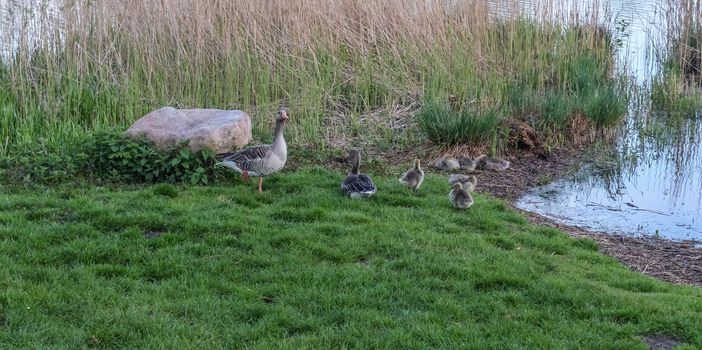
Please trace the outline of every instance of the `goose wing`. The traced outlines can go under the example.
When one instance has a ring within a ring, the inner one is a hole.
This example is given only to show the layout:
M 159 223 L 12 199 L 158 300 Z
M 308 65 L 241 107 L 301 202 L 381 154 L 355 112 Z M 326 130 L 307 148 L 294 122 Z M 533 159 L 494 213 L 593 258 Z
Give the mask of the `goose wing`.
M 342 183 L 341 186 L 342 191 L 347 195 L 351 196 L 355 194 L 358 195 L 370 196 L 376 192 L 376 186 L 368 176 L 363 174 L 357 175 L 350 175 L 345 178 Z
M 258 145 L 235 152 L 227 153 L 218 155 L 219 161 L 222 162 L 234 162 L 240 169 L 250 171 L 257 171 L 261 169 L 266 159 L 269 158 L 272 151 L 270 145 Z

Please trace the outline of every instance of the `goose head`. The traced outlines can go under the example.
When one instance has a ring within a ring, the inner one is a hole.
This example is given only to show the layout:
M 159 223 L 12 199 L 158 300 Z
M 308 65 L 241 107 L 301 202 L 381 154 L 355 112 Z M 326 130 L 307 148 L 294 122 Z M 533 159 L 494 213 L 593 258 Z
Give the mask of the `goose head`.
M 276 123 L 285 123 L 289 118 L 287 113 L 287 109 L 283 107 L 281 107 L 278 111 L 276 117 Z
M 360 160 L 361 158 L 359 150 L 353 149 L 349 151 L 349 155 L 348 156 L 347 161 L 351 168 L 350 174 L 358 174 L 360 165 Z

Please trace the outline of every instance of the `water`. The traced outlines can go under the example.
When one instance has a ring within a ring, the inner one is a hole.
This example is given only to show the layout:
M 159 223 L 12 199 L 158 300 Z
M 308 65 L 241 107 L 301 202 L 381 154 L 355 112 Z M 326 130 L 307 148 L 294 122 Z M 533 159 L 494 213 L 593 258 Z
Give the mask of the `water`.
M 618 141 L 614 146 L 614 160 L 600 164 L 591 164 L 572 176 L 532 190 L 516 202 L 517 207 L 540 214 L 559 222 L 602 232 L 632 235 L 652 235 L 677 240 L 702 240 L 702 122 L 699 117 L 682 120 L 678 125 L 671 125 L 665 121 L 669 118 L 653 116 L 647 109 L 648 102 L 644 96 L 638 96 L 637 103 L 632 104 L 626 124 Z M 655 47 L 664 39 L 666 24 L 662 15 L 666 9 L 656 1 L 612 1 L 595 2 L 600 12 L 610 14 L 601 18 L 602 23 L 615 30 L 622 42 L 617 58 L 620 71 L 630 76 L 637 87 L 645 92 L 658 68 Z
M 37 33 L 55 30 L 59 29 L 49 25 L 61 24 L 60 5 L 60 0 L 0 0 L 0 42 L 0 59 L 7 60 L 13 55 L 19 46 L 26 46 L 36 48 L 49 45 L 52 43 L 41 42 Z
M 604 164 L 588 166 L 573 176 L 532 190 L 517 201 L 516 205 L 520 208 L 538 213 L 557 221 L 598 231 L 632 235 L 652 235 L 679 240 L 687 239 L 702 240 L 702 129 L 702 123 L 693 119 L 685 119 L 680 126 L 671 127 L 650 121 L 660 129 L 675 130 L 674 132 L 664 131 L 661 135 L 649 136 L 639 130 L 631 130 L 617 145 L 618 158 Z

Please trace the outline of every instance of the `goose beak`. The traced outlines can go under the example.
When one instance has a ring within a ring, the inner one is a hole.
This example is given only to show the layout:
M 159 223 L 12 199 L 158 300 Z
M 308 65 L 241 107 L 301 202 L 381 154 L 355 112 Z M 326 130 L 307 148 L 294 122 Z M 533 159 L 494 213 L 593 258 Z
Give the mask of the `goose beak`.
M 287 111 L 283 110 L 281 112 L 281 117 L 283 121 L 287 121 L 289 118 L 287 114 Z

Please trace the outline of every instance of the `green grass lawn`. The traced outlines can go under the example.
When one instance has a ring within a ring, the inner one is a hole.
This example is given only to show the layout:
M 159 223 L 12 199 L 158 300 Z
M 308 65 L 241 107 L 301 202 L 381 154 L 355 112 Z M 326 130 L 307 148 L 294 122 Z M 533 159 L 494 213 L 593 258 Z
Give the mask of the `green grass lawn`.
M 474 207 L 462 212 L 451 209 L 447 196 L 449 188 L 443 177 L 430 176 L 417 194 L 402 188 L 395 178 L 376 178 L 379 194 L 366 202 L 342 198 L 338 187 L 343 175 L 315 167 L 296 172 L 281 174 L 264 180 L 264 194 L 257 194 L 255 182 L 213 187 L 78 188 L 0 191 L 0 348 L 204 348 L 326 348 L 466 348 L 485 349 L 550 348 L 645 349 L 641 335 L 662 334 L 682 338 L 689 348 L 702 348 L 702 289 L 675 286 L 633 273 L 612 258 L 599 254 L 593 241 L 573 239 L 554 229 L 535 227 L 501 201 L 478 195 Z

